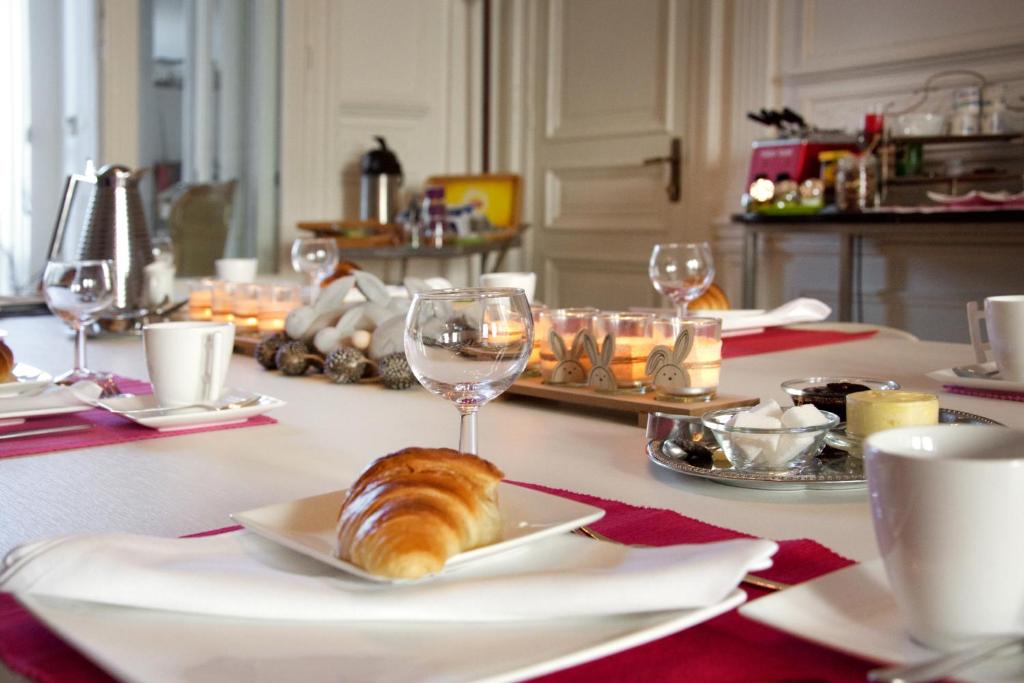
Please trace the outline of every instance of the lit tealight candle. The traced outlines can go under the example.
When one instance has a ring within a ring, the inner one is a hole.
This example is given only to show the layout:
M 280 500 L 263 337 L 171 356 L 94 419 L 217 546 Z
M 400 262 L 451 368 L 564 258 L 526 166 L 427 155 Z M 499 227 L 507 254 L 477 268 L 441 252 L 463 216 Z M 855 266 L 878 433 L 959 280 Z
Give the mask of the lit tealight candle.
M 722 352 L 721 321 L 716 318 L 695 318 L 665 318 L 654 321 L 654 340 L 669 350 L 668 357 L 653 372 L 651 376 L 655 389 L 661 397 L 681 399 L 692 398 L 711 398 L 717 391 L 720 378 Z M 683 359 L 678 359 L 683 350 L 678 345 L 679 336 L 683 329 L 690 329 L 692 344 Z M 686 372 L 681 375 L 673 371 L 673 367 L 678 367 Z
M 544 382 L 580 385 L 585 384 L 590 368 L 590 361 L 580 346 L 574 355 L 573 342 L 577 333 L 581 330 L 591 330 L 594 316 L 599 312 L 594 308 L 568 308 L 552 310 L 548 313 L 549 327 L 542 337 L 540 354 L 542 378 Z M 552 348 L 550 340 L 552 330 L 561 339 L 565 352 Z M 561 364 L 565 370 L 572 369 L 572 372 L 555 373 L 556 368 Z M 565 379 L 567 374 L 569 382 Z
M 651 314 L 606 312 L 595 316 L 593 332 L 598 348 L 602 347 L 608 334 L 615 334 L 615 347 L 610 365 L 610 369 L 619 388 L 643 387 L 647 382 L 645 370 L 647 358 L 655 344 L 652 334 L 652 325 L 654 318 Z
M 260 295 L 257 319 L 257 327 L 260 333 L 278 332 L 284 329 L 286 317 L 290 311 L 300 305 L 301 297 L 301 288 L 297 285 L 270 285 L 263 288 Z

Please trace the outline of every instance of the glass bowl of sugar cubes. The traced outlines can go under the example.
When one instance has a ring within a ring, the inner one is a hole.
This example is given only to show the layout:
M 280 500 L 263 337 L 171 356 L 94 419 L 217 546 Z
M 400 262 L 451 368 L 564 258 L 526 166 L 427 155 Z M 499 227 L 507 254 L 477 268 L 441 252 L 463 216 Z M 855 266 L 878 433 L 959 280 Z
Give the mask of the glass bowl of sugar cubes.
M 712 411 L 703 416 L 702 422 L 714 435 L 724 453 L 735 469 L 770 472 L 783 472 L 802 468 L 821 452 L 825 444 L 825 435 L 839 424 L 840 420 L 836 414 L 820 410 L 812 404 L 799 405 L 783 410 L 775 400 L 768 400 L 752 408 L 734 408 Z

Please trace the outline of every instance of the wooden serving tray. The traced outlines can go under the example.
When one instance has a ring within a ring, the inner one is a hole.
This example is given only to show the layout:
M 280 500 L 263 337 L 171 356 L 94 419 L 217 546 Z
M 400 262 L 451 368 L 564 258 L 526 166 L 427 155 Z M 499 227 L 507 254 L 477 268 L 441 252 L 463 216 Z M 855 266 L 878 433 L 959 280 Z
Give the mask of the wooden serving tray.
M 588 388 L 559 386 L 545 384 L 540 377 L 519 377 L 506 392 L 509 394 L 527 396 L 583 406 L 636 414 L 641 426 L 646 425 L 646 417 L 649 413 L 658 412 L 676 415 L 696 416 L 718 409 L 756 405 L 760 400 L 755 397 L 721 394 L 710 400 L 689 402 L 658 400 L 653 392 L 644 394 L 630 393 L 620 393 L 612 394 L 597 392 Z

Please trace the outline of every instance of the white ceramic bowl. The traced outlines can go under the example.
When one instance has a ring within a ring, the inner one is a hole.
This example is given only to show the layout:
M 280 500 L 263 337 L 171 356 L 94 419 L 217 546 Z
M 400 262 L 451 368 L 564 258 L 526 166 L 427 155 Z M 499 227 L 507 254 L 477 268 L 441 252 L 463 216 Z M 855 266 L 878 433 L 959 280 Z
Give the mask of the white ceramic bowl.
M 897 116 L 896 133 L 905 136 L 931 136 L 944 134 L 946 120 L 944 115 L 932 113 L 909 113 Z

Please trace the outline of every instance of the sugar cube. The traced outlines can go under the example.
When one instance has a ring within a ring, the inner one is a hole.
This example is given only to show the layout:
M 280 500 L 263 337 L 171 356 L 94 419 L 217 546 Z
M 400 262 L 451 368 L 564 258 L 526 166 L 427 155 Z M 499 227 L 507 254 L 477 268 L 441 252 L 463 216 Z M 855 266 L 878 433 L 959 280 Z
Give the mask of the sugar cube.
M 760 403 L 748 412 L 752 414 L 763 415 L 777 419 L 781 419 L 783 415 L 782 409 L 778 402 L 773 399 L 769 399 Z
M 787 409 L 781 417 L 781 423 L 783 427 L 792 428 L 816 426 L 828 423 L 828 419 L 817 407 L 812 404 L 805 404 Z
M 770 451 L 774 452 L 778 445 L 779 435 L 765 434 L 752 434 L 734 433 L 732 440 L 733 444 L 741 450 L 747 458 L 754 460 L 761 456 L 762 451 Z M 732 421 L 732 426 L 743 428 L 776 429 L 782 427 L 779 419 L 766 415 L 754 413 L 753 411 L 744 411 L 736 414 Z

